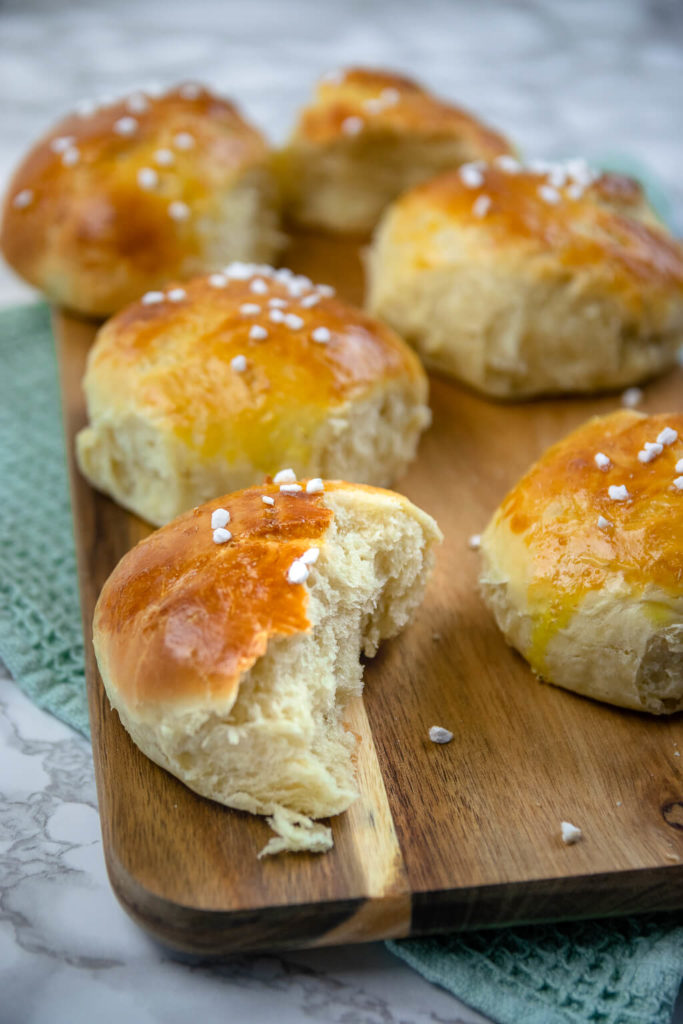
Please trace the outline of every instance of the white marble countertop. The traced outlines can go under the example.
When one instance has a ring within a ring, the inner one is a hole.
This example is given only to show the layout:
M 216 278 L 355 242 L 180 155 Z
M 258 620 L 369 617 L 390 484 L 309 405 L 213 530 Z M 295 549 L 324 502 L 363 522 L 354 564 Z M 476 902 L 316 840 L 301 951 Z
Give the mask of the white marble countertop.
M 377 64 L 413 73 L 437 91 L 473 109 L 516 140 L 527 155 L 554 157 L 581 154 L 591 159 L 628 158 L 657 175 L 671 199 L 674 224 L 683 230 L 682 142 L 683 7 L 674 0 L 624 3 L 620 0 L 528 1 L 454 0 L 351 0 L 325 3 L 320 0 L 5 0 L 0 13 L 0 189 L 28 144 L 58 116 L 83 97 L 122 92 L 151 80 L 201 79 L 239 100 L 245 111 L 276 140 L 284 138 L 295 111 L 319 73 L 345 63 Z M 342 1024 L 468 1024 L 485 1020 L 415 974 L 377 944 L 277 956 L 241 957 L 220 968 L 176 963 L 142 934 L 120 909 L 109 887 L 103 861 L 90 747 L 85 740 L 29 703 L 0 669 L 0 1024 L 120 1024 L 173 1024 L 193 1016 L 204 1021 L 338 1022 Z M 0 305 L 23 299 L 32 293 L 5 268 L 0 266 Z

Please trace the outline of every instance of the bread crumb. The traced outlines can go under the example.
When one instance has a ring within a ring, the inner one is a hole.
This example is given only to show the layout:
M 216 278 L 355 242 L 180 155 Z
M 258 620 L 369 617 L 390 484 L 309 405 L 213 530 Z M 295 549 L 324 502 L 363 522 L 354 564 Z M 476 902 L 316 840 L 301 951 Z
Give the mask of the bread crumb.
M 429 737 L 432 742 L 439 744 L 445 744 L 450 742 L 453 738 L 453 733 L 445 728 L 438 726 L 432 726 L 429 730 Z
M 570 845 L 575 843 L 582 839 L 583 835 L 582 830 L 578 827 L 566 821 L 561 821 L 561 835 L 563 843 Z

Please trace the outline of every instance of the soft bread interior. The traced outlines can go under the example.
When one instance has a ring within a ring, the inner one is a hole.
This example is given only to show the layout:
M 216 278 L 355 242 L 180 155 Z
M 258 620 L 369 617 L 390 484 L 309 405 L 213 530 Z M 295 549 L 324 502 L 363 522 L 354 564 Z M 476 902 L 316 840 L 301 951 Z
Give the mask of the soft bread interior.
M 345 728 L 342 715 L 349 698 L 362 692 L 362 671 L 359 654 L 374 655 L 381 640 L 398 633 L 420 601 L 433 560 L 432 547 L 441 536 L 433 520 L 403 498 L 360 489 L 326 491 L 324 502 L 335 514 L 307 582 L 310 631 L 270 642 L 266 653 L 242 678 L 232 706 L 218 707 L 207 702 L 157 707 L 131 715 L 126 707 L 118 707 L 122 721 L 142 750 L 197 792 L 232 807 L 267 816 L 276 834 L 260 855 L 289 850 L 323 851 L 333 846 L 330 828 L 313 820 L 343 812 L 358 795 L 354 775 L 355 736 Z

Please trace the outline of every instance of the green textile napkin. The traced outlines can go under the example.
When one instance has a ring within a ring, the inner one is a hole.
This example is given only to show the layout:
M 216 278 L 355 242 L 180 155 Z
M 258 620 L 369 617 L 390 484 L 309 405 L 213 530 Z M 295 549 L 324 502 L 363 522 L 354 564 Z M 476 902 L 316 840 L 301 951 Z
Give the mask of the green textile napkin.
M 82 635 L 56 365 L 48 309 L 41 305 L 9 309 L 0 313 L 0 493 L 2 508 L 0 519 L 0 654 L 20 687 L 35 703 L 87 735 L 88 725 Z M 588 922 L 476 932 L 430 939 L 390 942 L 389 948 L 428 979 L 445 987 L 464 1001 L 504 1024 L 668 1024 L 683 968 L 683 929 L 679 917 L 651 916 L 603 922 Z

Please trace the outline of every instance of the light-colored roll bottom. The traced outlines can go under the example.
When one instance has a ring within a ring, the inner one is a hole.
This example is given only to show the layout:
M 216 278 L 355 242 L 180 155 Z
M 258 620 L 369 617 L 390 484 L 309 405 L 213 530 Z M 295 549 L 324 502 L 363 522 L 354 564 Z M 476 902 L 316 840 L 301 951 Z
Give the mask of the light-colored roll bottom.
M 219 458 L 206 462 L 172 433 L 146 416 L 132 414 L 122 418 L 99 417 L 94 425 L 81 431 L 77 439 L 77 455 L 80 468 L 93 485 L 151 523 L 161 525 L 218 494 L 228 493 L 259 482 L 267 475 L 291 464 L 299 477 L 320 477 L 386 486 L 398 478 L 415 454 L 420 434 L 429 422 L 429 410 L 423 403 L 419 382 L 390 381 L 374 394 L 331 411 L 312 438 L 307 438 L 296 448 L 309 450 L 305 461 L 288 451 L 271 450 L 272 463 L 258 467 L 246 462 L 231 463 Z

